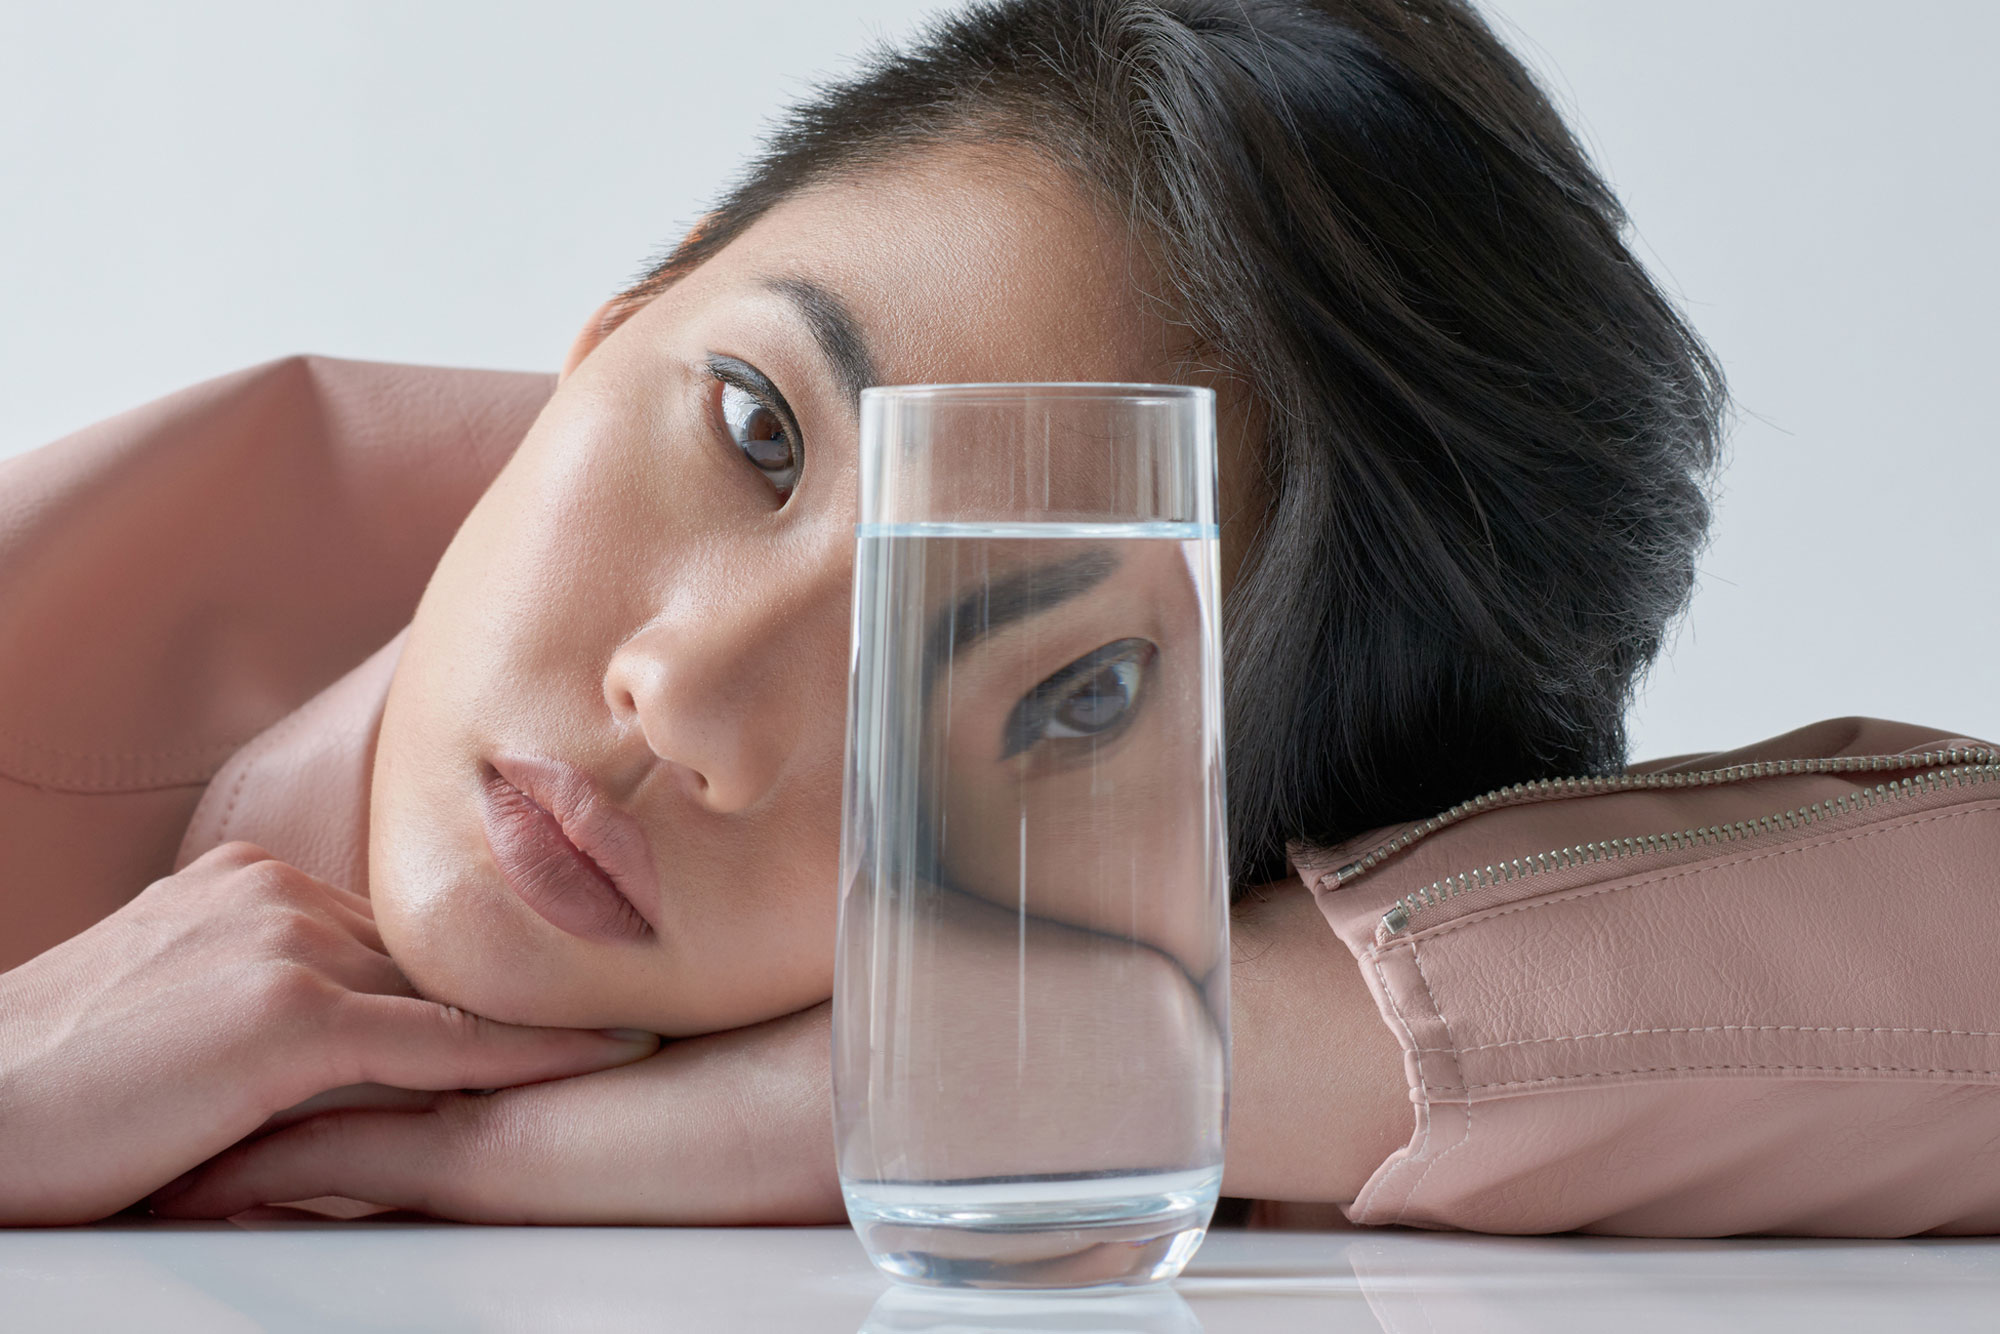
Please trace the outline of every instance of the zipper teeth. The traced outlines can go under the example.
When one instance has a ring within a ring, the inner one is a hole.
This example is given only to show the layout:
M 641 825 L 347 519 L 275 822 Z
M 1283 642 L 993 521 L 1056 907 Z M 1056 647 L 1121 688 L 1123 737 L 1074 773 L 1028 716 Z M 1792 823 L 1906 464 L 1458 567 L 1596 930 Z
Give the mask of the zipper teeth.
M 2000 779 L 2000 749 L 1974 747 L 1900 755 L 1769 761 L 1690 773 L 1540 780 L 1499 789 L 1465 802 L 1392 838 L 1334 872 L 1335 885 L 1346 883 L 1435 831 L 1487 810 L 1567 796 L 1682 787 L 1706 787 L 1764 777 L 1929 768 L 1937 770 L 1749 820 L 1563 847 L 1445 877 L 1400 899 L 1382 918 L 1380 935 L 1398 935 L 1424 909 L 1479 888 L 1572 867 L 1643 855 L 1718 845 L 1783 830 L 1798 829 L 1917 794 Z
M 1377 845 L 1359 859 L 1344 864 L 1334 872 L 1336 886 L 1345 883 L 1437 831 L 1483 811 L 1562 797 L 1654 789 L 1712 786 L 1764 777 L 1843 773 L 2000 762 L 2000 750 L 1978 747 L 1923 752 L 1915 755 L 1859 756 L 1758 762 L 1711 770 L 1680 773 L 1561 778 L 1522 782 L 1488 792 L 1461 803 Z

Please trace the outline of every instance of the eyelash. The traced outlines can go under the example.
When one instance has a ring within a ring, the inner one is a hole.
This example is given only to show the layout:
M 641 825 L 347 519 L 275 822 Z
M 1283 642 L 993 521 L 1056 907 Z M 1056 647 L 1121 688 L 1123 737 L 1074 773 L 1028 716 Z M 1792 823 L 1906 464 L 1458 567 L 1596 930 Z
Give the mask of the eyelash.
M 740 452 L 747 462 L 771 484 L 782 504 L 796 490 L 803 467 L 803 442 L 794 414 L 768 378 L 747 363 L 731 357 L 716 355 L 709 357 L 704 370 L 717 384 L 715 410 L 718 428 L 726 443 Z M 751 411 L 762 410 L 776 419 L 777 436 L 789 446 L 787 461 L 783 468 L 767 468 L 754 457 L 749 446 L 773 437 L 738 438 L 736 423 L 731 420 L 730 401 L 732 391 L 747 400 Z
M 1043 742 L 1074 739 L 1093 746 L 1107 744 L 1125 731 L 1142 705 L 1146 679 L 1157 652 L 1156 646 L 1144 639 L 1130 638 L 1109 643 L 1072 662 L 1040 684 L 1016 705 L 1004 727 L 1002 760 L 1024 752 Z M 1125 702 L 1115 720 L 1099 730 L 1050 735 L 1051 724 L 1060 725 L 1057 716 L 1063 707 L 1107 671 L 1116 671 Z

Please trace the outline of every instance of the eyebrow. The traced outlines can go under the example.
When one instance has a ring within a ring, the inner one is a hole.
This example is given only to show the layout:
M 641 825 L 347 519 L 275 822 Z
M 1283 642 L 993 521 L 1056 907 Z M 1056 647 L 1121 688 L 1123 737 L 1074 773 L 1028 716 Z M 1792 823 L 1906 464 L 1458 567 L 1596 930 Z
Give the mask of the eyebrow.
M 856 405 L 862 389 L 882 382 L 853 314 L 838 296 L 811 280 L 793 275 L 766 279 L 764 287 L 788 300 L 804 320 L 832 369 L 851 407 Z
M 925 691 L 938 668 L 1006 625 L 1044 613 L 1102 583 L 1120 564 L 1108 547 L 1094 546 L 1066 559 L 1015 571 L 984 584 L 938 614 L 925 638 Z

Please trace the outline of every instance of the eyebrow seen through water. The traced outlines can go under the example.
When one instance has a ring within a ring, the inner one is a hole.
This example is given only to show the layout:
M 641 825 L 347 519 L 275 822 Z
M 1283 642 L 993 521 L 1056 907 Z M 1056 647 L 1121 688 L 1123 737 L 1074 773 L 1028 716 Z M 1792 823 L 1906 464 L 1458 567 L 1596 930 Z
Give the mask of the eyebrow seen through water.
M 925 638 L 925 691 L 941 666 L 1005 625 L 1043 614 L 1101 584 L 1118 567 L 1119 561 L 1106 546 L 1093 546 L 1068 558 L 1016 570 L 992 579 L 938 614 Z

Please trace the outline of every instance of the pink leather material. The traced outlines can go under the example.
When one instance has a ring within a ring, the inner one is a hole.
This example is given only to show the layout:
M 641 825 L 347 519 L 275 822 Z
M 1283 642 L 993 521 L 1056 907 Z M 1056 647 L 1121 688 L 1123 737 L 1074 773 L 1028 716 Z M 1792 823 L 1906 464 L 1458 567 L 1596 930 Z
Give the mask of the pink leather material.
M 242 746 L 382 646 L 407 622 L 443 548 L 553 391 L 553 375 L 434 368 L 303 356 L 261 364 L 193 386 L 0 464 L 0 959 L 5 969 L 87 927 L 168 871 L 210 777 Z
M 1380 1167 L 1347 1211 L 1352 1221 L 1509 1232 L 1580 1230 L 1643 1235 L 1799 1234 L 1874 1235 L 2000 1231 L 2000 784 L 1990 782 L 1874 807 L 1861 818 L 1790 831 L 1776 842 L 1704 847 L 1649 861 L 1635 874 L 1606 862 L 1495 885 L 1398 935 L 1378 936 L 1378 923 L 1397 898 L 1450 873 L 1583 842 L 1745 819 L 1852 791 L 1878 777 L 1820 775 L 1716 788 L 1599 795 L 1492 811 L 1446 829 L 1339 889 L 1329 873 L 1376 840 L 1301 859 L 1301 873 L 1333 927 L 1354 954 L 1403 1050 L 1416 1121 L 1410 1143 Z M 1844 718 L 1724 755 L 1683 758 L 1669 767 L 1693 771 L 1768 758 L 1909 752 L 1980 743 L 1902 724 Z
M 407 627 L 329 687 L 237 750 L 211 780 L 186 830 L 172 868 L 177 871 L 210 849 L 237 838 L 256 843 L 278 859 L 325 880 L 367 894 L 369 800 L 375 745 L 390 683 L 408 633 Z

